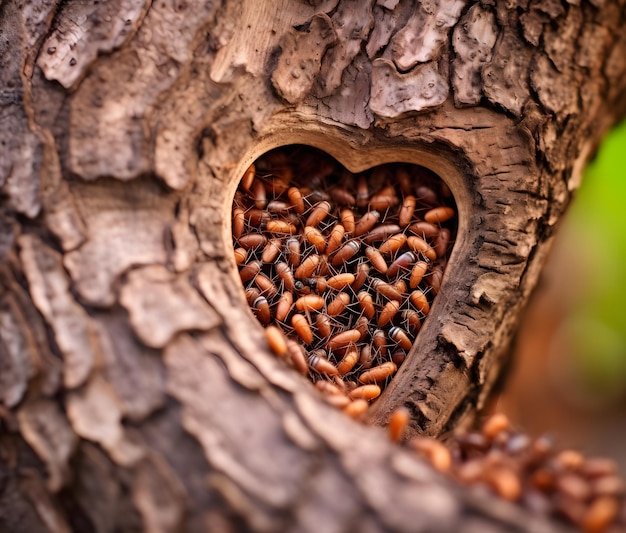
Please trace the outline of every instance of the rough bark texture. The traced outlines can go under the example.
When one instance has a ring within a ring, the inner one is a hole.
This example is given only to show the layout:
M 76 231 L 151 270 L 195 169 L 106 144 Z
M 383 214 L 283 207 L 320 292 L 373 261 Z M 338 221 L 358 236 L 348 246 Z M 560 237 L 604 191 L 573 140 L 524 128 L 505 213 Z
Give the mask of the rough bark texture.
M 355 423 L 322 402 L 305 379 L 281 365 L 266 349 L 263 332 L 247 308 L 231 256 L 230 207 L 239 176 L 255 158 L 270 148 L 296 142 L 323 148 L 354 172 L 391 160 L 429 166 L 447 181 L 459 205 L 459 236 L 438 297 L 407 361 L 370 413 L 370 421 L 382 426 L 395 406 L 407 405 L 413 413 L 413 431 L 437 436 L 468 422 L 483 404 L 501 368 L 521 311 L 536 280 L 557 224 L 579 182 L 581 172 L 604 132 L 626 111 L 626 25 L 624 1 L 508 1 L 286 0 L 171 1 L 122 0 L 73 2 L 4 0 L 0 5 L 0 360 L 1 364 L 0 529 L 7 531 L 226 531 L 244 528 L 255 531 L 479 531 L 552 530 L 555 526 L 451 485 L 406 451 L 388 442 L 381 429 Z

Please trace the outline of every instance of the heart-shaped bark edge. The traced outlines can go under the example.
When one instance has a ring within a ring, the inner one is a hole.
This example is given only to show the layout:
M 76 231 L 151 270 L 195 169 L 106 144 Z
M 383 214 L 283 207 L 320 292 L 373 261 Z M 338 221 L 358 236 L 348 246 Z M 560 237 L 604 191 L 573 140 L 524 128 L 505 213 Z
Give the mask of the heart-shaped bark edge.
M 329 402 L 356 416 L 362 415 L 369 400 L 376 399 L 408 356 L 439 289 L 456 234 L 456 207 L 450 190 L 440 178 L 424 167 L 399 163 L 388 163 L 352 174 L 333 158 L 320 150 L 301 145 L 279 147 L 264 154 L 245 171 L 234 198 L 232 226 L 236 260 L 248 303 L 261 324 L 275 326 L 289 337 L 278 353 L 313 381 Z

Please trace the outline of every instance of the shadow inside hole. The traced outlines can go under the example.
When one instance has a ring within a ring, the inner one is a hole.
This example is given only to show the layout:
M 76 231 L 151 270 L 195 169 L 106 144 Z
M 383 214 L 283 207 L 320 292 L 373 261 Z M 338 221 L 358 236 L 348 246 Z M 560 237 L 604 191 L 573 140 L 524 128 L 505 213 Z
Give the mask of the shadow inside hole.
M 388 163 L 354 174 L 323 151 L 305 145 L 290 145 L 271 150 L 258 158 L 243 175 L 233 201 L 233 243 L 236 261 L 249 305 L 262 326 L 277 325 L 287 337 L 288 351 L 287 361 L 343 406 L 354 400 L 371 401 L 378 396 L 406 358 L 437 294 L 457 233 L 458 221 L 456 205 L 449 188 L 434 172 L 422 166 L 402 162 Z

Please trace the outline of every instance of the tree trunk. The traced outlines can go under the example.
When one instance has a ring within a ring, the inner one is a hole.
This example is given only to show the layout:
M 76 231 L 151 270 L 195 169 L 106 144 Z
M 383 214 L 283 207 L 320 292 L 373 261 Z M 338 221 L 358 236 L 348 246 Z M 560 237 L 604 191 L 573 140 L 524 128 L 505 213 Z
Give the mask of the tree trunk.
M 511 505 L 466 492 L 435 474 L 408 451 L 388 441 L 379 428 L 399 404 L 410 407 L 413 432 L 439 436 L 468 423 L 483 406 L 501 370 L 522 309 L 535 284 L 555 230 L 602 135 L 626 110 L 626 23 L 623 2 L 499 1 L 486 2 L 369 0 L 156 2 L 129 0 L 70 2 L 0 2 L 0 145 L 1 228 L 0 399 L 2 403 L 0 529 L 7 531 L 311 531 L 531 531 L 560 529 Z M 440 174 L 455 195 L 460 217 L 458 236 L 438 297 L 404 365 L 368 415 L 375 427 L 358 424 L 326 404 L 308 382 L 269 354 L 262 330 L 247 307 L 232 256 L 230 222 L 233 194 L 246 167 L 267 150 L 295 142 L 323 149 L 354 173 L 391 160 L 420 164 Z

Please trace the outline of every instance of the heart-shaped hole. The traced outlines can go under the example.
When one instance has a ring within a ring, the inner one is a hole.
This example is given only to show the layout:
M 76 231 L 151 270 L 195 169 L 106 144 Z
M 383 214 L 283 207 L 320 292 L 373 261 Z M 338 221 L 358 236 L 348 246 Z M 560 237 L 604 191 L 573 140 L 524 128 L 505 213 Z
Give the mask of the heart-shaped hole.
M 315 383 L 331 403 L 356 413 L 377 397 L 406 358 L 437 294 L 456 234 L 458 221 L 456 207 L 450 190 L 438 176 L 424 167 L 403 163 L 388 163 L 357 174 L 351 173 L 325 152 L 307 146 L 291 145 L 268 151 L 247 169 L 235 194 L 233 206 L 233 241 L 236 261 L 249 305 L 261 324 L 277 326 L 287 338 L 286 360 Z

